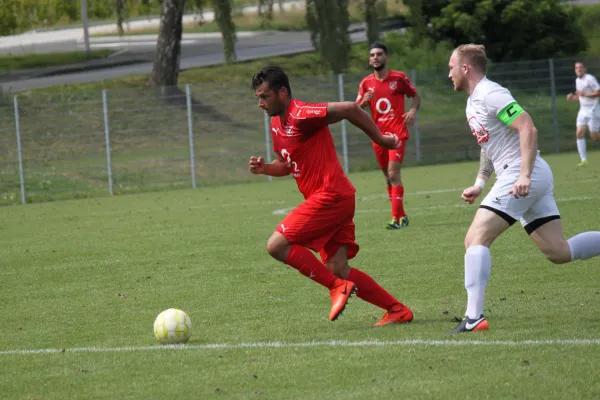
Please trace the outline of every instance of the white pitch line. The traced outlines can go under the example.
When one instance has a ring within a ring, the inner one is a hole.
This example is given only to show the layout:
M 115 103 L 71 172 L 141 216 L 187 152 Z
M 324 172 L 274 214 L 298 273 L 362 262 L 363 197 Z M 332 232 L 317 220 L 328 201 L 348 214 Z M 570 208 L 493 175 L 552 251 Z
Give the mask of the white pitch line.
M 31 355 L 65 353 L 97 353 L 126 352 L 168 350 L 219 350 L 255 348 L 259 349 L 270 348 L 296 348 L 319 347 L 379 347 L 402 346 L 504 346 L 508 347 L 529 346 L 553 346 L 568 345 L 572 346 L 593 345 L 600 345 L 600 339 L 562 339 L 507 341 L 461 340 L 431 340 L 415 339 L 413 340 L 381 341 L 338 341 L 334 340 L 326 341 L 300 342 L 265 342 L 230 344 L 180 345 L 129 346 L 108 348 L 92 347 L 58 349 L 54 348 L 40 349 L 20 349 L 0 351 L 0 356 L 9 355 Z
M 462 203 L 451 205 L 435 205 L 420 207 L 410 208 L 410 212 L 420 211 L 425 210 L 442 209 L 461 208 L 465 208 L 474 207 L 474 205 L 469 205 Z M 563 202 L 592 200 L 599 199 L 600 195 L 596 195 L 592 196 L 581 196 L 562 198 L 558 198 L 555 200 L 559 203 Z M 391 209 L 356 209 L 355 212 L 356 214 L 363 213 L 389 213 Z M 285 215 L 294 209 L 296 207 L 286 207 L 288 208 L 283 208 L 272 211 L 272 214 L 277 215 Z

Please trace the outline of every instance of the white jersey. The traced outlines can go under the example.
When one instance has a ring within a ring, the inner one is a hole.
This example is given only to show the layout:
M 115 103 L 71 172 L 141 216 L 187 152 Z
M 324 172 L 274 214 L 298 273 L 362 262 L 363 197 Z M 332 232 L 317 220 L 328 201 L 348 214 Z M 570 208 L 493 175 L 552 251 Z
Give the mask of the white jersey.
M 501 175 L 504 170 L 513 165 L 520 165 L 521 161 L 520 141 L 519 134 L 510 128 L 503 122 L 499 120 L 499 113 L 512 103 L 516 102 L 509 90 L 484 77 L 477 85 L 467 102 L 466 113 L 468 123 L 478 143 L 486 152 L 492 162 L 497 176 Z
M 595 77 L 589 74 L 585 74 L 580 78 L 576 78 L 576 90 L 582 92 L 586 94 L 593 93 L 600 90 L 600 85 Z M 600 111 L 600 107 L 598 105 L 598 97 L 591 98 L 589 97 L 579 97 L 580 109 L 592 113 L 595 111 Z

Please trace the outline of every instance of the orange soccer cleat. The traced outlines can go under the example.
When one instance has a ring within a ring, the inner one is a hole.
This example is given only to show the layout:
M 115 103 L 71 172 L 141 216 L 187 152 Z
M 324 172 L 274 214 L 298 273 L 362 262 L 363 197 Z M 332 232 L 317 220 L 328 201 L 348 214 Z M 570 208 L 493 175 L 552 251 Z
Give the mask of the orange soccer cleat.
M 372 326 L 382 326 L 390 324 L 398 324 L 411 322 L 414 318 L 412 310 L 403 305 L 396 310 L 391 310 L 386 312 L 381 320 Z
M 355 291 L 356 287 L 354 283 L 346 280 L 338 279 L 335 283 L 333 288 L 329 290 L 332 302 L 332 306 L 329 318 L 331 321 L 335 321 L 343 312 L 347 304 L 349 299 Z

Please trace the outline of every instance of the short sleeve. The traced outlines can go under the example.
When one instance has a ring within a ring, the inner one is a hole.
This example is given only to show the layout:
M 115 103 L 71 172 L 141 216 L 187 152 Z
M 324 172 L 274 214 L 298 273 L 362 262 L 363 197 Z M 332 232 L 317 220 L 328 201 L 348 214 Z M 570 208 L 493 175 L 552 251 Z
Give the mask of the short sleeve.
M 311 134 L 328 125 L 327 120 L 327 109 L 328 103 L 306 103 L 295 108 L 292 114 L 296 126 L 304 133 Z
M 409 78 L 405 75 L 404 75 L 400 77 L 399 81 L 401 86 L 404 93 L 407 97 L 411 98 L 415 96 L 417 92 L 417 90 L 413 85 Z
M 485 95 L 484 100 L 487 111 L 496 116 L 510 104 L 515 102 L 515 100 L 507 89 L 500 87 L 495 88 Z
M 355 101 L 356 103 L 360 102 L 364 94 L 364 86 L 362 81 L 359 85 L 358 90 L 358 95 Z
M 600 85 L 595 77 L 590 75 L 590 83 L 593 88 L 594 91 L 596 91 L 600 90 Z

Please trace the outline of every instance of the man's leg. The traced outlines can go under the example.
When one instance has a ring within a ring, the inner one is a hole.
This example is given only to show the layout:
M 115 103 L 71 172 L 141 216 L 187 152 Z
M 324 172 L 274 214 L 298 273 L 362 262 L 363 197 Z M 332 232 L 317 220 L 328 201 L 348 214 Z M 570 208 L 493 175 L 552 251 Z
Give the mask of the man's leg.
M 386 180 L 388 197 L 391 202 L 392 198 L 392 191 L 391 193 L 392 187 L 388 175 L 388 149 L 385 148 L 373 142 L 373 147 L 376 159 L 379 166 L 384 175 Z
M 587 149 L 585 136 L 587 125 L 577 125 L 576 134 L 576 140 L 578 152 L 580 156 L 581 161 L 578 166 L 583 166 L 587 165 Z
M 332 308 L 330 314 L 330 320 L 335 320 L 341 314 L 348 300 L 355 291 L 355 287 L 353 283 L 338 278 L 328 269 L 318 259 L 309 249 L 321 249 L 338 228 L 330 214 L 339 213 L 339 210 L 345 208 L 337 204 L 322 205 L 317 199 L 308 199 L 289 214 L 278 226 L 269 239 L 267 245 L 267 250 L 272 257 L 294 268 L 307 277 L 329 289 L 332 300 Z
M 600 115 L 594 115 L 590 120 L 589 124 L 590 136 L 593 141 L 600 141 Z
M 568 263 L 579 259 L 583 260 L 600 255 L 600 231 L 592 231 L 584 232 L 574 236 L 567 240 L 564 240 L 561 220 L 557 218 L 547 221 L 543 218 L 535 221 L 525 227 L 526 231 L 531 226 L 536 228 L 530 234 L 531 239 L 542 252 L 552 263 L 559 264 Z
M 392 220 L 388 225 L 388 229 L 400 229 L 409 225 L 409 221 L 404 208 L 403 198 L 404 196 L 404 188 L 401 175 L 401 169 L 405 152 L 405 142 L 402 142 L 402 148 L 388 151 L 389 155 L 388 175 L 391 186 L 392 210 Z
M 491 272 L 491 255 L 489 249 L 494 240 L 514 223 L 515 219 L 500 211 L 487 208 L 479 208 L 467 233 L 465 240 L 466 253 L 464 257 L 465 279 L 465 287 L 468 299 L 465 317 L 451 333 L 456 333 L 483 330 L 488 329 L 488 324 L 483 315 L 485 291 Z
M 325 260 L 325 266 L 340 278 L 353 282 L 356 286 L 356 294 L 359 298 L 387 311 L 383 318 L 373 326 L 381 326 L 394 323 L 403 323 L 413 321 L 413 314 L 410 309 L 400 302 L 376 282 L 372 277 L 360 270 L 350 267 L 348 263 L 348 246 L 339 244 L 333 239 L 321 252 L 321 257 Z

